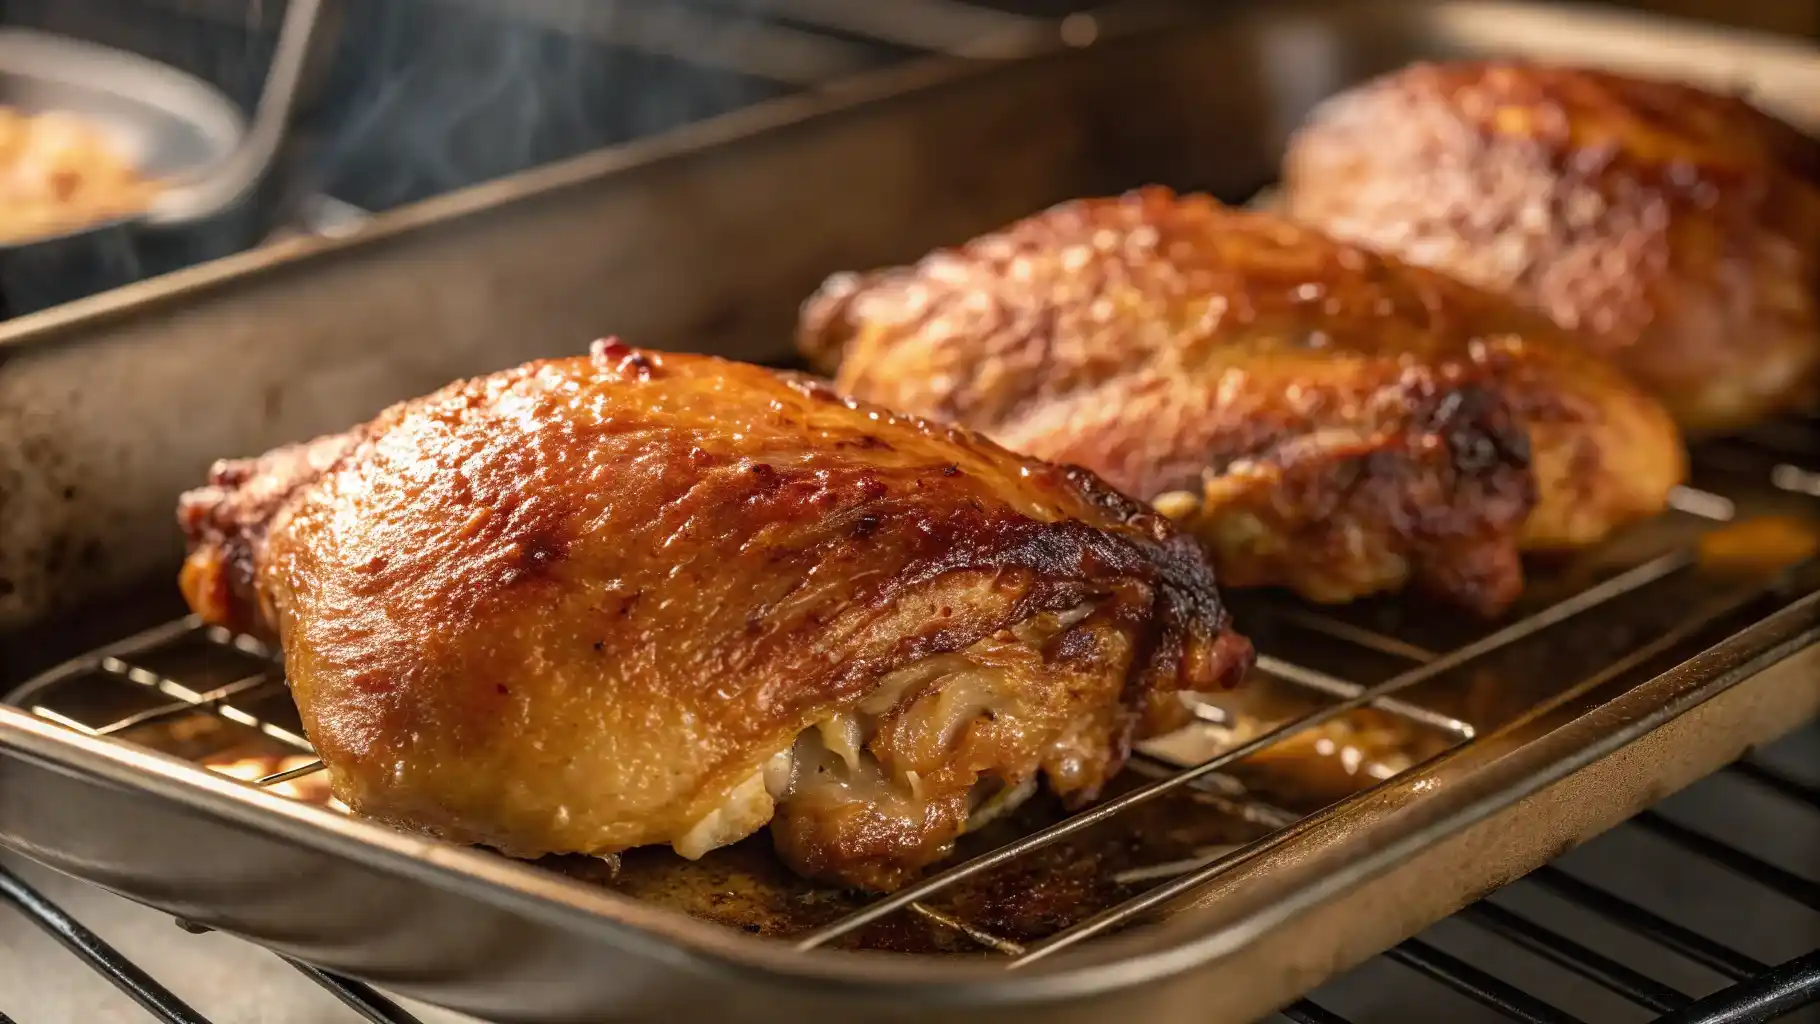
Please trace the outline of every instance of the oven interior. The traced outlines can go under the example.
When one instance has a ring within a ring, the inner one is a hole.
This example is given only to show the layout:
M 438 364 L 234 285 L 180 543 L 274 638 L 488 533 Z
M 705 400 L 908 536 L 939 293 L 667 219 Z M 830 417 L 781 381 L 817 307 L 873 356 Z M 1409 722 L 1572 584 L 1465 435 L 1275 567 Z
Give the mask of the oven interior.
M 811 885 L 783 872 L 760 836 L 691 864 L 662 851 L 633 851 L 616 866 L 580 858 L 548 859 L 540 867 L 748 933 L 808 947 L 1032 960 L 1151 918 L 1168 909 L 1176 887 L 1252 855 L 1304 816 L 1545 714 L 1593 708 L 1613 694 L 1820 591 L 1820 416 L 1790 417 L 1701 447 L 1673 509 L 1605 546 L 1560 562 L 1536 563 L 1523 602 L 1498 622 L 1477 621 L 1415 598 L 1316 609 L 1275 593 L 1233 595 L 1237 623 L 1264 654 L 1250 686 L 1230 698 L 1205 703 L 1191 731 L 1150 745 L 1085 824 L 1040 799 L 969 839 L 954 861 L 998 850 L 1005 861 L 882 912 L 879 901 Z M 329 803 L 273 653 L 251 640 L 182 619 L 83 655 L 12 692 L 9 702 L 74 730 L 138 743 L 254 783 L 281 798 Z M 1760 1014 L 1820 968 L 1798 950 L 1740 952 L 1708 931 L 1670 921 L 1565 865 L 1542 869 L 1522 885 L 1602 922 L 1619 946 L 1640 941 L 1707 972 L 1689 991 L 1654 981 L 1603 948 L 1564 936 L 1527 896 L 1482 900 L 1442 927 L 1494 939 L 1600 989 L 1614 1019 L 1769 1020 Z M 1287 1010 L 1293 1021 L 1467 1019 L 1466 1004 L 1511 1020 L 1574 1020 L 1525 982 L 1535 963 L 1502 977 L 1466 961 L 1428 936 L 1396 946 L 1387 960 L 1438 982 L 1469 1002 L 1437 1004 L 1436 1017 L 1388 1017 L 1370 1006 L 1344 1019 L 1327 1004 L 1362 1003 L 1344 981 Z M 1624 830 L 1772 892 L 1785 917 L 1788 905 L 1820 911 L 1815 885 L 1792 864 L 1785 834 L 1772 854 L 1742 853 L 1762 839 L 1713 820 L 1696 829 L 1669 811 L 1645 813 Z M 1816 808 L 1811 735 L 1736 766 L 1707 786 L 1730 787 L 1728 800 Z M 461 174 L 437 176 L 433 162 L 413 177 L 381 174 L 401 162 L 381 155 L 336 192 L 378 210 L 449 188 Z M 1696 997 L 1734 981 L 1746 991 L 1759 1017 L 1688 1015 Z M 324 975 L 348 999 L 380 998 L 358 984 Z M 733 80 L 727 104 L 770 95 Z M 604 145 L 650 127 L 631 123 L 604 133 Z M 374 1020 L 402 1020 L 374 1002 L 361 1011 Z M 1810 819 L 1795 817 L 1790 834 L 1814 834 Z

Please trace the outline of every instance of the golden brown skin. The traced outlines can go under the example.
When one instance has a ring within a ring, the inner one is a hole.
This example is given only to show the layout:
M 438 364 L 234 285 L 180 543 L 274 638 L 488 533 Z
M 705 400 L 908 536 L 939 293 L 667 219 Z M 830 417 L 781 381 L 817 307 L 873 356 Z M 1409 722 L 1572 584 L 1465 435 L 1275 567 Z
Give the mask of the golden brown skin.
M 1415 65 L 1326 102 L 1294 139 L 1285 163 L 1284 200 L 1287 214 L 1337 235 L 1510 295 L 1575 329 L 1663 400 L 1689 432 L 1723 432 L 1812 400 L 1820 370 L 1820 158 L 1815 141 L 1736 98 L 1597 71 L 1493 62 Z
M 1224 585 L 1284 585 L 1316 601 L 1337 602 L 1412 582 L 1484 613 L 1501 610 L 1521 590 L 1520 548 L 1578 547 L 1661 507 L 1686 468 L 1678 435 L 1660 407 L 1542 318 L 1497 297 L 1267 215 L 1229 210 L 1210 199 L 1151 189 L 1127 196 L 1071 202 L 908 268 L 834 278 L 806 305 L 799 345 L 818 366 L 838 365 L 837 389 L 871 401 L 962 423 L 1037 457 L 1081 465 L 1187 523 L 1212 549 Z
M 212 484 L 185 496 L 180 514 L 193 548 L 181 582 L 192 607 L 211 622 L 276 631 L 305 726 L 340 798 L 358 813 L 523 857 L 669 843 L 690 857 L 750 834 L 771 820 L 778 849 L 802 872 L 869 888 L 891 889 L 945 852 L 984 798 L 1025 793 L 1041 772 L 1063 796 L 1087 800 L 1122 764 L 1135 734 L 1180 723 L 1178 692 L 1232 685 L 1251 661 L 1250 644 L 1230 631 L 1204 554 L 1157 516 L 1083 473 L 1016 456 L 981 438 L 840 398 L 822 384 L 706 357 L 660 354 L 602 342 L 590 356 L 527 364 L 399 405 L 351 434 L 216 468 Z

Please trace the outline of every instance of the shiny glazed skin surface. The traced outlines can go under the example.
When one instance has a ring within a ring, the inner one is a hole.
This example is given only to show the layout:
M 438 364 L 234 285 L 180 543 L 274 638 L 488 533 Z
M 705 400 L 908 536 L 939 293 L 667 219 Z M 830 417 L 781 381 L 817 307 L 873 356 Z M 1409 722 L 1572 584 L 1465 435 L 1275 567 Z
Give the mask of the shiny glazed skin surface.
M 210 485 L 185 495 L 180 514 L 192 547 L 182 584 L 193 607 L 210 621 L 276 632 L 308 734 L 328 767 L 334 792 L 359 814 L 523 857 L 669 843 L 690 856 L 737 839 L 770 821 L 781 852 L 799 871 L 849 884 L 888 890 L 944 853 L 982 797 L 1046 778 L 1064 796 L 1087 799 L 1121 766 L 1135 732 L 1176 723 L 1175 691 L 1231 686 L 1251 662 L 1251 645 L 1229 630 L 1205 556 L 1163 520 L 1083 473 L 1016 456 L 979 437 L 840 398 L 820 384 L 714 358 L 649 352 L 608 341 L 586 356 L 527 364 L 401 404 L 347 435 L 216 467 Z
M 1687 431 L 1706 433 L 1734 429 L 1813 400 L 1820 377 L 1820 144 L 1739 99 L 1685 86 L 1590 70 L 1500 62 L 1418 64 L 1342 94 L 1322 105 L 1293 140 L 1285 162 L 1284 199 L 1287 214 L 1334 234 L 1507 294 L 1567 325 L 1661 398 Z
M 1085 467 L 1184 522 L 1211 547 L 1224 585 L 1283 585 L 1317 601 L 1342 601 L 1411 582 L 1484 613 L 1497 612 L 1521 589 L 1520 550 L 1580 546 L 1661 508 L 1686 469 L 1679 437 L 1661 407 L 1547 321 L 1498 297 L 1273 217 L 1154 187 L 1122 197 L 1072 201 L 909 267 L 833 278 L 805 305 L 798 345 L 846 394 L 977 428 L 1014 450 Z

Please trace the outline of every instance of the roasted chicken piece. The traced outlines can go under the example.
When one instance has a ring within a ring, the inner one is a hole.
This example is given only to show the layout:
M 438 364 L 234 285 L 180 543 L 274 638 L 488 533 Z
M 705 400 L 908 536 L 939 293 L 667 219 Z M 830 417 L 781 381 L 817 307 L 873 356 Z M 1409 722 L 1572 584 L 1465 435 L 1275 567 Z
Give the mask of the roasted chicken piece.
M 889 890 L 941 856 L 967 825 L 1030 791 L 1040 773 L 1065 798 L 1087 800 L 1121 767 L 1133 739 L 1186 719 L 1178 693 L 1231 686 L 1251 662 L 1251 645 L 1229 629 L 1206 557 L 1163 519 L 1088 475 L 1013 455 L 980 437 L 840 398 L 822 384 L 707 357 L 661 354 L 603 342 L 589 356 L 530 363 L 396 406 L 354 432 L 214 468 L 210 484 L 184 496 L 179 517 L 192 545 L 181 587 L 207 621 L 276 634 L 304 723 L 340 799 L 363 816 L 524 857 L 668 844 L 689 858 L 771 826 L 777 849 L 800 872 L 857 886 Z
M 1284 212 L 1329 232 L 1513 296 L 1572 328 L 1660 398 L 1689 432 L 1726 431 L 1812 400 L 1820 373 L 1820 144 L 1743 101 L 1685 86 L 1587 70 L 1496 62 L 1416 65 L 1345 93 L 1322 106 L 1294 139 L 1285 163 Z
M 1085 467 L 1184 522 L 1210 546 L 1225 585 L 1283 585 L 1317 601 L 1337 602 L 1414 583 L 1486 614 L 1503 609 L 1522 587 L 1519 551 L 1589 544 L 1627 521 L 1659 511 L 1685 470 L 1678 434 L 1661 407 L 1543 318 L 1488 293 L 1329 238 L 1274 216 L 1226 209 L 1211 199 L 1150 189 L 1129 196 L 1071 202 L 908 268 L 834 278 L 806 304 L 799 345 L 814 363 L 837 372 L 836 389 L 863 399 L 968 425 L 1016 450 Z

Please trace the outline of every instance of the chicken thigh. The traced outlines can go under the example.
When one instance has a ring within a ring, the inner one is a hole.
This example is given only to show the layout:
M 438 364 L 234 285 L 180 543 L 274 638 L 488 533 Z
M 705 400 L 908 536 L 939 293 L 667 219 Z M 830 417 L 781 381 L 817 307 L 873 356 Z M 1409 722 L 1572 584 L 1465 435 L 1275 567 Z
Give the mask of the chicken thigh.
M 691 858 L 770 826 L 778 850 L 800 872 L 853 886 L 890 890 L 942 855 L 970 821 L 1046 781 L 1067 799 L 1088 800 L 1121 767 L 1134 738 L 1184 721 L 1179 692 L 1226 688 L 1250 665 L 1251 645 L 1230 630 L 1206 556 L 1162 519 L 1084 473 L 1017 456 L 977 436 L 841 398 L 819 383 L 703 356 L 660 354 L 602 342 L 588 356 L 531 363 L 400 404 L 351 433 L 216 467 L 209 484 L 184 496 L 180 514 L 192 548 L 181 582 L 192 607 L 208 621 L 277 636 L 306 730 L 340 799 L 362 816 L 523 857 L 667 844 Z
M 1418 64 L 1343 94 L 1324 104 L 1295 138 L 1285 161 L 1284 212 L 1333 234 L 1506 294 L 1568 326 L 1660 398 L 1689 433 L 1731 430 L 1812 401 L 1820 374 L 1820 145 L 1740 99 L 1600 71 L 1500 62 Z
M 1148 189 L 1128 196 L 1070 202 L 910 267 L 834 278 L 806 304 L 798 344 L 844 394 L 973 427 L 1015 450 L 1084 467 L 1183 522 L 1209 545 L 1225 585 L 1284 585 L 1315 601 L 1338 602 L 1412 582 L 1485 614 L 1503 609 L 1521 589 L 1521 550 L 1579 547 L 1663 506 L 1686 466 L 1677 431 L 1661 407 L 1551 323 L 1498 297 L 1265 214 L 1231 210 L 1208 198 Z

